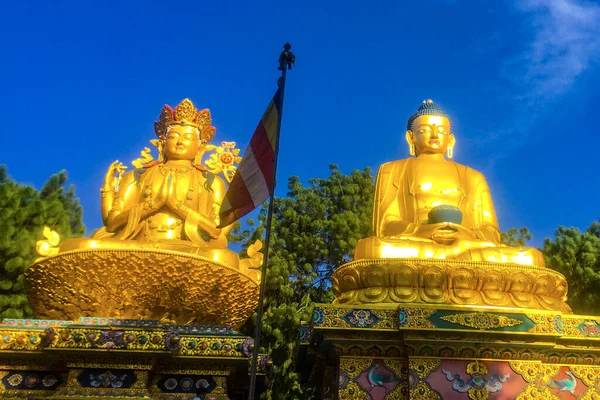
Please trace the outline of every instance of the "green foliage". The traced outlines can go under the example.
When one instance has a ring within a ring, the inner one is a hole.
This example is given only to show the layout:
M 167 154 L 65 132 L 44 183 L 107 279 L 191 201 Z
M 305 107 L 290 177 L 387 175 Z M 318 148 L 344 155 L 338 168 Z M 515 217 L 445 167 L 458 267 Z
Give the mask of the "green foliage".
M 526 243 L 534 237 L 532 235 L 527 228 L 524 227 L 517 230 L 516 228 L 511 228 L 506 232 L 501 232 L 501 243 L 509 246 L 520 247 L 524 247 L 528 244 Z
M 349 175 L 342 174 L 336 165 L 331 165 L 328 179 L 311 179 L 307 187 L 303 186 L 297 177 L 289 178 L 287 198 L 275 198 L 270 250 L 270 256 L 267 273 L 261 345 L 273 358 L 273 371 L 266 399 L 301 399 L 310 397 L 310 392 L 300 386 L 298 374 L 294 372 L 294 357 L 297 351 L 300 322 L 311 320 L 313 302 L 329 302 L 333 300 L 331 289 L 331 278 L 335 268 L 350 260 L 358 239 L 371 235 L 371 219 L 374 190 L 371 170 L 354 171 Z M 268 208 L 264 206 L 259 216 L 257 228 L 244 239 L 246 247 L 258 238 L 263 238 Z M 248 325 L 246 333 L 251 334 L 253 327 Z
M 543 250 L 547 266 L 565 275 L 569 284 L 568 303 L 576 314 L 593 315 L 600 315 L 600 221 L 592 223 L 586 231 L 582 232 L 575 228 L 559 227 L 555 232 L 555 239 L 545 239 Z
M 8 177 L 6 167 L 0 165 L 0 318 L 25 318 L 32 317 L 32 310 L 28 305 L 24 290 L 24 270 L 38 257 L 35 248 L 36 241 L 42 239 L 41 232 L 44 226 L 49 226 L 63 238 L 83 235 L 84 229 L 82 222 L 82 209 L 76 196 L 74 187 L 64 188 L 67 178 L 66 171 L 51 176 L 40 192 L 29 186 L 18 184 Z

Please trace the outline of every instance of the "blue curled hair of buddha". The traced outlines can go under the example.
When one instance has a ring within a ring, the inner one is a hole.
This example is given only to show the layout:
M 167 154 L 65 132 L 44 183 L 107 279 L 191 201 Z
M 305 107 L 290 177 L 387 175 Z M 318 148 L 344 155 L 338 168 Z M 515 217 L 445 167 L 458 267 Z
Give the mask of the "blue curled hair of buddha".
M 447 118 L 450 122 L 449 116 L 443 111 L 441 107 L 436 104 L 431 100 L 425 100 L 419 107 L 417 111 L 409 117 L 407 124 L 407 130 L 411 130 L 411 126 L 413 122 L 417 117 L 425 115 L 431 115 L 443 117 Z

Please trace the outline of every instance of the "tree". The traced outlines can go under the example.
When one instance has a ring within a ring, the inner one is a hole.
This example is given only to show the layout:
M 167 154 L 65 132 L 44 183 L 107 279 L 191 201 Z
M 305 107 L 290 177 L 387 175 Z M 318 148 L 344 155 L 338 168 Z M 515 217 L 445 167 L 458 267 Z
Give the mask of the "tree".
M 547 266 L 563 274 L 569 283 L 568 303 L 576 314 L 593 315 L 600 315 L 600 221 L 592 223 L 586 231 L 582 232 L 578 229 L 573 227 L 568 228 L 561 226 L 556 230 L 554 239 L 545 239 L 542 251 Z M 527 228 L 516 229 L 512 228 L 501 234 L 503 244 L 522 247 L 526 245 L 533 237 Z
M 331 165 L 329 179 L 311 179 L 307 187 L 303 186 L 298 177 L 289 177 L 287 198 L 275 198 L 269 262 L 266 277 L 266 286 L 261 344 L 273 359 L 273 373 L 267 395 L 268 399 L 293 399 L 306 398 L 310 394 L 301 388 L 293 363 L 298 344 L 298 334 L 301 321 L 311 319 L 313 302 L 329 302 L 333 300 L 330 281 L 335 268 L 351 260 L 358 239 L 371 235 L 371 221 L 374 187 L 370 169 L 356 170 L 349 175 L 342 174 L 336 165 Z M 255 231 L 247 236 L 245 248 L 257 239 L 264 237 L 267 211 L 266 205 L 261 211 Z M 250 323 L 245 332 L 250 333 L 252 328 Z
M 530 241 L 534 236 L 529 232 L 528 228 L 523 227 L 519 229 L 511 228 L 506 232 L 501 232 L 501 243 L 508 246 L 521 247 L 525 247 L 528 241 Z
M 64 238 L 83 235 L 84 229 L 82 222 L 82 209 L 76 196 L 74 186 L 65 189 L 67 175 L 64 170 L 52 176 L 39 192 L 31 186 L 19 184 L 8 177 L 6 167 L 0 165 L 0 318 L 28 318 L 33 316 L 24 291 L 24 271 L 38 257 L 35 248 L 36 241 L 42 239 L 41 233 L 44 226 L 48 226 Z
M 600 221 L 592 223 L 586 231 L 581 232 L 575 227 L 566 228 L 562 226 L 555 231 L 555 239 L 545 239 L 543 250 L 547 266 L 565 275 L 569 284 L 569 293 L 567 302 L 576 314 L 595 315 L 600 314 Z

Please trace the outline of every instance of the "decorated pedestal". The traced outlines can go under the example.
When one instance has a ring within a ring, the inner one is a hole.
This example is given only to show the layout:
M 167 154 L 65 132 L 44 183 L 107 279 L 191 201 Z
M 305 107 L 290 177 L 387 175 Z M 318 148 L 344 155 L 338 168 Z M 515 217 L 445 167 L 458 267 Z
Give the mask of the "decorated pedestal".
M 236 267 L 195 255 L 166 250 L 126 248 L 122 249 L 89 249 L 68 251 L 37 260 L 26 272 L 26 287 L 29 301 L 39 318 L 76 320 L 81 317 L 103 317 L 134 318 L 142 316 L 146 319 L 178 324 L 219 325 L 231 326 L 237 329 L 251 316 L 258 304 L 260 270 L 248 268 L 243 264 Z
M 192 399 L 199 393 L 203 399 L 244 399 L 247 393 L 249 366 L 253 341 L 228 327 L 216 326 L 166 325 L 150 320 L 127 320 L 103 318 L 81 318 L 78 322 L 42 320 L 4 320 L 0 325 L 0 398 L 69 399 Z M 259 388 L 270 363 L 268 357 L 260 356 L 259 361 Z
M 312 323 L 302 327 L 301 340 L 305 345 L 301 367 L 311 366 L 309 360 L 316 360 L 311 372 L 304 377 L 319 387 L 323 399 L 462 399 L 466 400 L 509 399 L 600 399 L 600 318 L 574 315 L 567 303 L 568 285 L 564 275 L 545 267 L 545 256 L 536 248 L 509 246 L 503 242 L 490 191 L 484 176 L 479 172 L 453 160 L 456 141 L 448 116 L 434 101 L 426 100 L 408 120 L 405 134 L 411 157 L 386 163 L 379 168 L 375 185 L 372 225 L 373 236 L 359 239 L 354 250 L 354 260 L 336 268 L 332 281 L 335 303 L 316 306 Z
M 565 314 L 554 311 L 466 306 L 411 304 L 381 304 L 368 306 L 322 305 L 315 307 L 312 323 L 304 326 L 301 337 L 304 344 L 317 354 L 315 368 L 321 372 L 312 374 L 313 383 L 320 387 L 323 399 L 473 399 L 600 399 L 600 318 Z
M 226 247 L 234 224 L 221 219 L 221 204 L 241 159 L 235 142 L 221 142 L 221 146 L 209 144 L 216 132 L 208 109 L 198 110 L 188 98 L 173 108 L 165 104 L 155 125 L 156 139 L 149 141 L 158 152 L 156 159 L 146 147 L 130 169 L 117 160 L 108 167 L 100 193 L 101 213 L 104 226 L 88 238 L 62 238 L 47 226 L 35 245 L 40 257 L 24 273 L 24 287 L 31 307 L 38 320 L 5 320 L 0 322 L 0 398 L 99 399 L 192 399 L 199 393 L 203 399 L 242 399 L 247 395 L 252 340 L 236 332 L 250 317 L 258 306 L 262 242 L 257 241 L 247 248 L 242 257 Z M 258 372 L 262 375 L 270 361 L 260 356 Z

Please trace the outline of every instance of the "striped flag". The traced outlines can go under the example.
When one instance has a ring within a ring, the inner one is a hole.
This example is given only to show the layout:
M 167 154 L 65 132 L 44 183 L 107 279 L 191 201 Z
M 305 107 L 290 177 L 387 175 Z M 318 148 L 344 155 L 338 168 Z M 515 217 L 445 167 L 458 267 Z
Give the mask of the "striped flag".
M 275 166 L 275 154 L 279 137 L 279 121 L 281 117 L 281 91 L 279 88 L 267 108 L 254 133 L 225 195 L 220 210 L 220 228 L 230 225 L 261 205 L 271 194 L 274 190 L 273 173 Z

